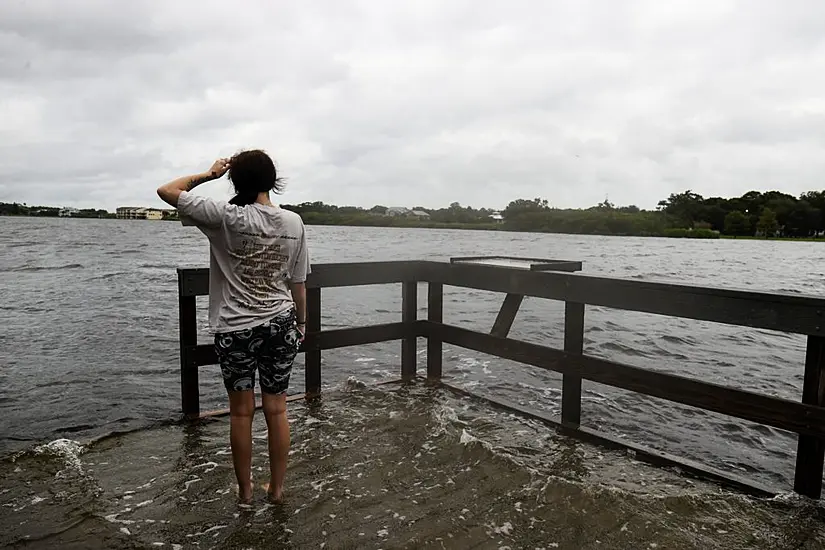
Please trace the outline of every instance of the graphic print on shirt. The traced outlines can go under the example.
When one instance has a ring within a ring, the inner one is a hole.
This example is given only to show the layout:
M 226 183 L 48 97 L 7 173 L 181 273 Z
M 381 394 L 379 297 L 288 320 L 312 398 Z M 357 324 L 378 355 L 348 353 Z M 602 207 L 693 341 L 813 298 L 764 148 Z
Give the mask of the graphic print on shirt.
M 269 309 L 281 299 L 278 295 L 278 285 L 284 285 L 283 279 L 286 275 L 289 256 L 286 250 L 282 250 L 282 245 L 277 242 L 262 243 L 260 239 L 261 235 L 245 234 L 238 248 L 230 251 L 230 255 L 237 265 L 236 272 L 240 281 L 255 303 L 251 304 L 239 299 L 240 305 L 251 310 Z

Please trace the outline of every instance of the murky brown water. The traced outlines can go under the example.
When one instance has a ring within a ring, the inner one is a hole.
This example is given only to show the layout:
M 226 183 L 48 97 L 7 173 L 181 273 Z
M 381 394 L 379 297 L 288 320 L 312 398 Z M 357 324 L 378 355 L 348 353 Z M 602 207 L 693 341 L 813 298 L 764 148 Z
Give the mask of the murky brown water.
M 278 507 L 265 503 L 262 490 L 250 508 L 236 505 L 226 418 L 207 421 L 195 426 L 174 425 L 107 438 L 83 448 L 64 439 L 0 462 L 0 546 L 43 548 L 532 548 L 702 548 L 812 549 L 825 547 L 825 515 L 820 505 L 792 497 L 767 500 L 750 498 L 669 471 L 642 464 L 626 454 L 609 452 L 561 436 L 545 425 L 495 410 L 479 401 L 428 388 L 368 388 L 351 382 L 345 390 L 327 394 L 320 406 L 309 409 L 303 403 L 292 407 L 293 445 L 286 503 Z M 264 424 L 261 414 L 256 417 L 254 473 L 262 483 L 267 468 Z

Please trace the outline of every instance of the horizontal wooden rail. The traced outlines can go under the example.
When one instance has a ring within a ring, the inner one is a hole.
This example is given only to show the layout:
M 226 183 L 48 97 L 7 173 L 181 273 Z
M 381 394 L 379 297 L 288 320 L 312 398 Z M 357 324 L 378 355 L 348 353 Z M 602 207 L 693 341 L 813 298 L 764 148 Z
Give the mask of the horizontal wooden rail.
M 825 437 L 825 407 L 819 407 L 700 381 L 676 375 L 648 370 L 583 355 L 573 354 L 539 345 L 511 339 L 500 338 L 487 334 L 453 326 L 428 323 L 424 331 L 425 335 L 434 334 L 446 343 L 568 375 L 579 376 L 584 379 L 728 415 L 798 433 L 821 438 Z
M 416 261 L 393 261 L 385 262 L 343 263 L 312 265 L 306 283 L 308 288 L 323 288 L 361 286 L 379 284 L 401 283 L 405 281 L 415 280 L 422 267 L 422 262 Z M 209 268 L 204 268 L 178 269 L 182 297 L 209 295 Z
M 590 276 L 577 273 L 547 272 L 507 269 L 495 266 L 426 262 L 420 267 L 422 280 L 446 285 L 522 295 L 571 302 L 742 326 L 811 335 L 825 335 L 825 298 L 818 297 L 701 287 L 697 286 Z
M 320 349 L 325 350 L 364 345 L 390 341 L 401 340 L 407 336 L 408 324 L 403 322 L 323 331 L 317 334 Z M 192 354 L 194 365 L 198 367 L 218 364 L 218 359 L 212 344 L 203 344 L 195 346 L 191 346 L 188 351 Z M 415 336 L 419 337 L 424 335 L 426 321 L 417 321 L 413 324 Z
M 749 291 L 593 276 L 575 273 L 520 270 L 485 265 L 422 261 L 400 261 L 330 264 L 313 265 L 307 284 L 309 288 L 354 286 L 395 283 L 412 280 L 570 302 L 734 325 L 809 335 L 825 335 L 825 297 Z M 180 269 L 179 273 L 180 289 L 183 297 L 208 294 L 208 269 Z

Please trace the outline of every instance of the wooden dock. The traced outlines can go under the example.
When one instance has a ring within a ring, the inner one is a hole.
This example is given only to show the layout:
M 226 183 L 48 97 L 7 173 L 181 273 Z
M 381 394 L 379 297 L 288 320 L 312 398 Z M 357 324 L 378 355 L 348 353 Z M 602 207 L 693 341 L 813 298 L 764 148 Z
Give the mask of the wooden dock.
M 414 261 L 347 263 L 313 265 L 307 284 L 308 330 L 302 351 L 306 354 L 305 396 L 310 399 L 320 396 L 322 377 L 321 358 L 324 350 L 389 341 L 402 340 L 401 379 L 406 382 L 418 378 L 417 349 L 419 337 L 427 340 L 426 380 L 442 385 L 442 347 L 445 343 L 563 374 L 561 419 L 551 418 L 500 400 L 486 399 L 492 403 L 557 426 L 566 434 L 613 447 L 633 449 L 641 459 L 682 469 L 756 494 L 772 494 L 772 490 L 750 480 L 692 461 L 629 443 L 581 425 L 581 388 L 583 379 L 648 395 L 796 433 L 799 437 L 793 491 L 811 498 L 821 498 L 825 452 L 825 299 L 818 297 L 725 289 L 591 276 L 576 272 L 582 265 L 576 262 L 529 259 L 524 267 L 462 257 L 452 262 Z M 803 390 L 799 402 L 587 356 L 583 352 L 585 312 L 588 305 L 807 335 Z M 322 288 L 402 283 L 401 316 L 400 322 L 335 330 L 321 329 Z M 197 345 L 196 297 L 208 294 L 208 269 L 178 269 L 182 411 L 189 418 L 200 417 L 198 368 L 217 363 L 212 345 Z M 505 300 L 489 334 L 445 324 L 442 315 L 444 286 L 450 286 L 505 293 Z M 564 350 L 507 337 L 524 296 L 565 302 Z M 427 319 L 418 319 L 418 284 L 427 284 Z

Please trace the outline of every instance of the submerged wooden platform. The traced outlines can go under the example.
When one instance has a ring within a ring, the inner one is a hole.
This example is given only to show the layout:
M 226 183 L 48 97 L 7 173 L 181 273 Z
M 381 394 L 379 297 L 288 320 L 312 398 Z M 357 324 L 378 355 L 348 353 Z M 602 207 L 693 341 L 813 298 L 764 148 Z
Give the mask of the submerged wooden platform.
M 621 450 L 610 450 L 559 434 L 532 420 L 440 386 L 418 382 L 376 388 L 355 382 L 324 394 L 324 398 L 291 406 L 292 444 L 284 504 L 269 505 L 260 486 L 269 474 L 264 415 L 257 415 L 253 425 L 253 476 L 257 491 L 251 505 L 239 506 L 234 494 L 235 480 L 229 454 L 229 423 L 225 417 L 170 424 L 108 437 L 80 448 L 50 447 L 0 463 L 0 473 L 8 490 L 0 493 L 0 547 L 50 549 L 187 548 L 238 550 L 252 548 L 410 548 L 511 548 L 576 550 L 673 548 L 705 550 L 753 549 L 792 550 L 821 548 L 825 542 L 825 510 L 810 499 L 755 499 L 670 469 L 651 466 Z
M 528 259 L 526 265 L 491 265 L 462 258 L 454 262 L 408 261 L 328 264 L 314 265 L 308 283 L 308 334 L 302 351 L 306 354 L 305 398 L 320 396 L 322 377 L 321 358 L 323 350 L 401 339 L 401 380 L 410 381 L 418 376 L 417 354 L 418 338 L 427 339 L 426 379 L 431 383 L 442 383 L 442 346 L 446 343 L 563 374 L 561 418 L 556 420 L 501 402 L 497 404 L 558 425 L 565 434 L 635 451 L 643 459 L 680 468 L 761 495 L 777 491 L 698 463 L 628 443 L 581 425 L 581 386 L 584 379 L 798 433 L 798 446 L 793 490 L 815 499 L 821 498 L 825 449 L 825 298 L 736 290 L 590 276 L 575 272 L 576 262 Z M 807 335 L 803 390 L 799 402 L 587 356 L 583 353 L 585 306 L 590 305 Z M 383 284 L 402 283 L 401 322 L 334 330 L 321 330 L 322 288 Z M 195 297 L 208 294 L 208 269 L 182 269 L 178 271 L 179 288 L 182 412 L 190 418 L 199 417 L 198 368 L 217 362 L 212 346 L 197 345 Z M 507 337 L 524 295 L 565 302 L 564 349 L 558 349 Z M 445 285 L 506 293 L 506 298 L 490 334 L 444 324 L 442 312 Z M 427 284 L 427 319 L 417 319 L 418 284 Z

